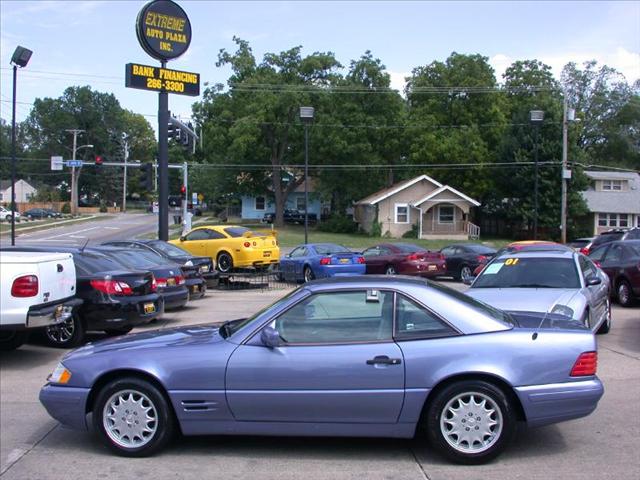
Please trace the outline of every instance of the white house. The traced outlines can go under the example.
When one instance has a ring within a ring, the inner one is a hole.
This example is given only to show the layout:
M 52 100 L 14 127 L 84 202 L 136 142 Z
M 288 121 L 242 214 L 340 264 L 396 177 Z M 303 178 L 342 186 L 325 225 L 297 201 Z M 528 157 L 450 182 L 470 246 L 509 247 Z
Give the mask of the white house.
M 37 193 L 37 189 L 32 186 L 27 182 L 21 179 L 16 181 L 15 186 L 15 199 L 17 203 L 26 203 Z M 11 180 L 0 181 L 0 202 L 7 203 L 11 203 Z

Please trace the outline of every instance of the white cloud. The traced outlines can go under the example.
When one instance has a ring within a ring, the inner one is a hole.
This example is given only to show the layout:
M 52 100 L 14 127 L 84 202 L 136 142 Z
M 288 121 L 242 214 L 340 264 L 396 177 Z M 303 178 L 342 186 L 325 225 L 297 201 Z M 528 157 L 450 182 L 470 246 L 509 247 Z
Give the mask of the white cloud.
M 398 90 L 402 94 L 404 94 L 404 90 L 406 83 L 405 78 L 411 76 L 410 72 L 398 72 L 387 70 L 387 72 L 390 76 L 390 88 Z
M 570 62 L 574 62 L 580 67 L 584 61 L 596 60 L 599 65 L 606 65 L 617 70 L 624 75 L 628 83 L 631 84 L 640 78 L 640 53 L 632 52 L 622 47 L 618 47 L 614 50 L 606 53 L 598 52 L 581 52 L 543 55 L 531 57 L 541 61 L 550 66 L 555 77 L 559 80 L 563 67 Z M 489 62 L 495 70 L 498 81 L 502 81 L 502 76 L 505 71 L 516 59 L 510 56 L 503 54 L 496 54 L 490 58 Z

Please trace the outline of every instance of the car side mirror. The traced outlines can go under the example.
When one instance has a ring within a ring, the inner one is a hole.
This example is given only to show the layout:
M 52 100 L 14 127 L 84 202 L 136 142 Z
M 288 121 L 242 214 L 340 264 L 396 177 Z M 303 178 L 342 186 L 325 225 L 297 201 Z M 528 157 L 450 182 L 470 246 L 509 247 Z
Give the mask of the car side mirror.
M 284 256 L 287 258 L 291 258 L 291 253 L 289 253 Z
M 180 242 L 184 242 L 186 239 L 186 237 L 184 236 L 180 236 L 179 238 Z
M 474 281 L 477 278 L 474 276 L 471 276 L 463 278 L 463 283 L 466 285 L 471 285 Z
M 281 344 L 281 340 L 279 332 L 275 328 L 267 326 L 262 330 L 261 335 L 261 340 L 264 345 L 269 348 L 278 348 Z
M 602 283 L 602 281 L 599 277 L 595 276 L 591 276 L 587 278 L 586 281 L 587 286 L 593 286 L 598 285 Z

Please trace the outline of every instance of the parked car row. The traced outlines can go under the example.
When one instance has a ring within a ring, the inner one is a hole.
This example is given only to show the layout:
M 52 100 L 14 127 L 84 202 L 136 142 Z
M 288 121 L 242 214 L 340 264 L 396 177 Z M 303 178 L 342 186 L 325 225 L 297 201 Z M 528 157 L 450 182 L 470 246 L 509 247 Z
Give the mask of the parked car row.
M 61 213 L 49 208 L 34 208 L 26 210 L 22 214 L 18 212 L 14 212 L 4 207 L 0 206 L 0 221 L 5 221 L 10 222 L 15 214 L 15 220 L 20 221 L 24 219 L 34 220 L 62 218 L 63 216 Z
M 103 331 L 111 335 L 125 334 L 135 326 L 155 320 L 167 310 L 183 308 L 188 302 L 204 297 L 208 284 L 217 281 L 217 273 L 210 258 L 195 257 L 175 246 L 157 241 L 131 241 L 125 245 L 109 244 L 85 248 L 47 246 L 43 247 L 3 247 L 3 253 L 15 254 L 20 252 L 57 254 L 62 253 L 72 258 L 75 274 L 73 280 L 64 280 L 74 284 L 74 296 L 80 300 L 71 313 L 59 322 L 45 326 L 44 335 L 49 345 L 67 348 L 77 346 L 83 342 L 87 331 Z M 50 284 L 55 285 L 55 280 L 48 280 L 47 291 Z

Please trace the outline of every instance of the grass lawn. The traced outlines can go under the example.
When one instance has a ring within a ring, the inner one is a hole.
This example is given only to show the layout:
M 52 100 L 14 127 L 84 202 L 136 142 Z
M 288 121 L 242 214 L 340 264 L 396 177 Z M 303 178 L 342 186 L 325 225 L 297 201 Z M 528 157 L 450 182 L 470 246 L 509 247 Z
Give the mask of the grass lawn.
M 92 220 L 96 221 L 103 220 L 111 217 L 107 215 L 94 216 L 92 215 L 83 215 L 75 218 L 50 219 L 31 221 L 26 221 L 16 222 L 15 227 L 16 232 L 25 231 L 35 231 L 44 230 L 64 225 L 64 226 Z M 5 234 L 11 232 L 11 224 L 3 222 L 0 225 L 0 234 Z
M 431 250 L 438 250 L 447 245 L 454 243 L 466 243 L 471 241 L 449 240 L 421 240 L 408 238 L 404 239 L 397 239 L 374 237 L 358 234 L 345 234 L 322 232 L 310 227 L 308 234 L 309 243 L 336 243 L 355 250 L 361 250 L 380 243 L 389 242 L 402 242 L 415 244 Z M 277 236 L 280 247 L 294 247 L 304 242 L 304 226 L 287 226 L 277 229 Z M 480 242 L 474 241 L 470 243 L 481 243 L 496 248 L 500 248 L 513 240 L 498 238 L 481 238 Z M 222 225 L 206 217 L 194 222 L 193 226 L 204 225 Z M 243 224 L 243 226 L 257 230 L 268 231 L 270 227 L 264 224 Z M 178 226 L 170 225 L 170 239 L 175 239 L 179 237 L 181 232 Z M 156 232 L 143 236 L 147 238 L 156 238 Z

